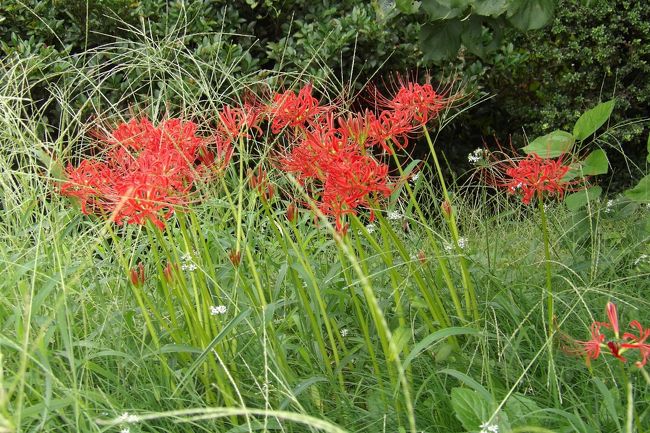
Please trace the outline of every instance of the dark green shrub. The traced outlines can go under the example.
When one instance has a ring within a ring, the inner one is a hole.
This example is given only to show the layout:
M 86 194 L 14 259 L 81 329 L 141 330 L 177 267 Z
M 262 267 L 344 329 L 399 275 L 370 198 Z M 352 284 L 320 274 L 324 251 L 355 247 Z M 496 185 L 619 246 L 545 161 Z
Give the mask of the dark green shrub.
M 507 68 L 497 65 L 485 81 L 485 90 L 496 95 L 489 105 L 494 111 L 493 129 L 499 135 L 515 134 L 515 143 L 522 144 L 522 127 L 528 137 L 534 137 L 554 130 L 571 128 L 580 113 L 602 101 L 617 98 L 610 125 L 650 116 L 650 3 L 631 0 L 596 1 L 587 6 L 571 0 L 560 0 L 557 15 L 549 27 L 539 31 L 513 35 L 512 40 L 519 59 Z M 611 145 L 622 148 L 633 163 L 641 164 L 645 154 L 645 135 L 641 124 L 619 128 L 613 135 L 603 138 Z M 624 170 L 621 157 L 611 161 Z

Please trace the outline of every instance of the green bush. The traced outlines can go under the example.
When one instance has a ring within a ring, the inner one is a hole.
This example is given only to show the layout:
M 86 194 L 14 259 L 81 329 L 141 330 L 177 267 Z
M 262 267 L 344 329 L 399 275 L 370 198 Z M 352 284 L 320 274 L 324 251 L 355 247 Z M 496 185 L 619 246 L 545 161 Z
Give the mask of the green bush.
M 515 134 L 515 143 L 523 143 L 521 132 L 523 127 L 528 138 L 544 134 L 556 129 L 568 129 L 583 110 L 595 106 L 598 102 L 616 98 L 616 104 L 610 125 L 649 116 L 650 92 L 650 3 L 631 0 L 598 1 L 586 6 L 570 0 L 560 0 L 557 15 L 550 26 L 540 31 L 513 35 L 514 52 L 508 57 L 518 56 L 518 60 L 495 68 L 485 83 L 485 89 L 496 96 L 488 105 L 494 108 L 495 120 L 491 123 L 497 135 Z M 633 163 L 642 164 L 645 153 L 645 135 L 641 124 L 626 125 L 603 138 L 607 143 L 623 150 Z M 622 157 L 611 161 L 624 170 Z

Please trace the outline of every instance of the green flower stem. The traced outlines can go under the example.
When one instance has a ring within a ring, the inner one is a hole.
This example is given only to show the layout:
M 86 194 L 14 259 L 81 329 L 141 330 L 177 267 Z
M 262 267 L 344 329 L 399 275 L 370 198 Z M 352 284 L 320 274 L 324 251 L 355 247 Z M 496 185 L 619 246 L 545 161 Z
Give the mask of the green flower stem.
M 554 308 L 554 304 L 552 286 L 551 260 L 550 253 L 550 244 L 547 217 L 544 208 L 544 202 L 541 190 L 538 194 L 538 206 L 541 217 L 541 223 L 543 235 L 545 259 L 547 302 L 547 316 L 548 326 L 547 330 L 548 346 L 549 359 L 548 380 L 553 398 L 556 404 L 559 404 L 559 386 L 557 382 L 557 376 L 555 372 L 555 366 L 553 356 L 553 342 L 552 340 L 554 331 L 553 326 Z
M 451 200 L 444 179 L 434 146 L 433 142 L 426 128 L 423 128 L 424 134 L 428 144 L 443 192 L 444 199 L 450 206 L 450 214 L 445 217 L 450 230 L 459 259 L 461 270 L 461 275 L 465 291 L 464 292 L 467 311 L 471 314 L 474 320 L 479 320 L 479 315 L 478 308 L 474 286 L 471 277 L 468 264 L 459 245 L 459 231 L 456 222 Z
M 538 206 L 541 218 L 541 223 L 543 236 L 545 259 L 546 280 L 547 298 L 548 337 L 551 338 L 553 333 L 553 320 L 554 314 L 552 282 L 551 257 L 550 256 L 550 244 L 547 218 L 544 207 L 543 196 L 541 192 L 538 195 Z
M 448 262 L 438 247 L 438 243 L 433 237 L 430 230 L 426 230 L 429 243 L 437 260 L 446 285 L 448 289 L 457 314 L 461 321 L 465 322 L 465 317 L 461 303 L 459 298 L 448 266 Z M 420 220 L 425 223 L 426 219 L 409 183 L 405 182 L 405 187 L 409 196 L 409 200 L 413 205 Z M 404 178 L 404 172 L 400 162 L 395 152 L 391 152 L 399 172 L 400 177 Z M 448 317 L 443 303 L 439 303 L 439 308 L 446 318 Z M 441 323 L 449 323 L 449 319 L 441 320 Z M 434 298 L 439 299 L 436 293 Z M 395 243 L 399 246 L 399 241 Z M 408 254 L 405 256 L 408 258 Z

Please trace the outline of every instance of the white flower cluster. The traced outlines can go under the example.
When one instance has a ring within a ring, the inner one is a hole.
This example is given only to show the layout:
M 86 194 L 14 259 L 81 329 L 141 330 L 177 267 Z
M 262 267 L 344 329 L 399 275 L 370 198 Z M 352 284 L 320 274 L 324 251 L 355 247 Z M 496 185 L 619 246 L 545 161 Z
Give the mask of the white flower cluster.
M 410 179 L 412 183 L 416 183 L 420 176 L 420 172 L 415 173 Z
M 181 266 L 181 270 L 191 272 L 197 269 L 197 265 L 193 262 L 193 258 L 191 253 L 185 252 L 180 258 L 181 262 L 182 262 Z
M 499 432 L 499 428 L 497 424 L 493 424 L 489 422 L 487 422 L 480 425 L 480 429 L 481 429 L 479 433 L 497 433 Z
M 367 224 L 366 227 L 365 227 L 369 235 L 370 234 L 376 231 L 376 225 L 371 223 L 369 224 Z
M 513 191 L 515 191 L 519 189 L 524 185 L 522 184 L 524 183 L 520 182 L 515 186 L 511 186 L 510 189 Z
M 340 333 L 341 337 L 345 338 L 349 334 L 349 330 L 346 328 L 342 328 L 340 331 Z
M 466 248 L 468 244 L 468 241 L 466 237 L 460 237 L 458 240 L 458 247 L 462 250 Z M 444 248 L 447 253 L 451 253 L 454 249 L 454 245 L 452 243 L 446 242 L 444 244 Z
M 220 305 L 216 306 L 211 306 L 210 309 L 210 314 L 214 316 L 215 315 L 225 314 L 227 311 L 227 307 L 224 305 Z
M 638 266 L 640 264 L 646 264 L 650 263 L 650 256 L 646 254 L 641 254 L 634 262 L 634 266 Z
M 397 211 L 389 211 L 387 215 L 387 218 L 390 220 L 401 220 L 404 216 L 401 212 Z
M 471 152 L 468 156 L 468 160 L 471 164 L 475 165 L 486 158 L 487 154 L 486 150 L 482 148 L 478 148 Z
M 610 199 L 606 202 L 606 206 L 604 212 L 606 213 L 610 213 L 613 211 L 613 207 L 615 203 L 616 202 L 612 199 Z
M 134 415 L 129 414 L 128 412 L 124 412 L 121 416 L 117 418 L 117 422 L 124 423 L 132 423 L 137 422 L 137 417 Z

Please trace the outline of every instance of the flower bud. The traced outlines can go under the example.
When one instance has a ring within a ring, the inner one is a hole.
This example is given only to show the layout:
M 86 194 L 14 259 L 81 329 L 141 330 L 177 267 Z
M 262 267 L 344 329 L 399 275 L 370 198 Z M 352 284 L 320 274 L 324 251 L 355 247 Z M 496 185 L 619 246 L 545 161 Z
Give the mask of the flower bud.
M 292 223 L 296 223 L 295 222 L 297 218 L 297 208 L 293 202 L 288 205 L 286 212 L 286 219 Z
M 234 267 L 238 267 L 240 263 L 241 259 L 241 255 L 240 251 L 236 250 L 231 250 L 229 254 L 229 258 Z
M 133 285 L 138 288 L 143 287 L 145 279 L 144 267 L 142 263 L 140 262 L 137 267 L 130 270 L 130 280 Z
M 443 216 L 447 219 L 451 218 L 452 214 L 452 208 L 450 203 L 448 200 L 444 200 L 442 204 L 441 205 L 441 210 L 443 214 Z

